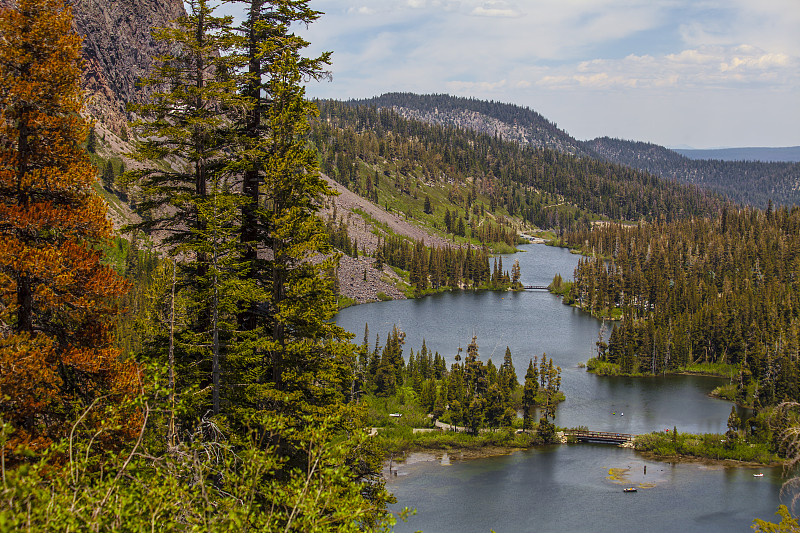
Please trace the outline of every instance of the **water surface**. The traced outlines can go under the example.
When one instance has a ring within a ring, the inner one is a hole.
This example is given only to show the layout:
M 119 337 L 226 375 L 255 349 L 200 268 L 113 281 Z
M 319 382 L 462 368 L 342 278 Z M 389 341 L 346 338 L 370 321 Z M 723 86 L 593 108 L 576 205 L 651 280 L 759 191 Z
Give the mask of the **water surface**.
M 632 433 L 643 433 L 677 426 L 680 431 L 698 433 L 725 431 L 731 403 L 708 397 L 709 392 L 725 380 L 700 376 L 673 376 L 656 378 L 597 377 L 578 366 L 593 355 L 602 323 L 582 311 L 562 304 L 561 299 L 545 291 L 506 292 L 468 291 L 441 294 L 414 300 L 402 300 L 356 306 L 342 310 L 337 316 L 337 324 L 356 334 L 356 343 L 363 340 L 365 324 L 369 326 L 370 345 L 374 346 L 377 333 L 381 346 L 394 325 L 406 332 L 405 355 L 411 347 L 418 352 L 424 338 L 428 348 L 437 351 L 451 364 L 459 348 L 465 349 L 473 335 L 477 336 L 481 359 L 485 362 L 490 357 L 496 365 L 501 363 L 507 346 L 511 349 L 518 377 L 522 382 L 530 358 L 546 353 L 562 370 L 562 387 L 567 399 L 558 409 L 556 423 L 566 427 L 585 426 L 598 430 Z M 523 283 L 527 285 L 547 285 L 557 273 L 570 280 L 579 257 L 563 249 L 539 245 L 526 245 L 526 252 L 504 257 L 504 268 L 509 269 L 515 257 L 520 260 Z
M 771 519 L 779 503 L 780 469 L 762 469 L 765 477 L 753 478 L 754 470 L 648 461 L 634 451 L 611 446 L 582 444 L 539 448 L 504 456 L 453 462 L 447 466 L 425 461 L 401 465 L 398 477 L 390 476 L 389 487 L 398 498 L 398 507 L 416 507 L 417 515 L 407 524 L 398 526 L 397 531 L 468 532 L 630 531 L 667 532 L 748 531 L 754 517 Z M 700 376 L 672 376 L 653 378 L 599 377 L 578 366 L 592 356 L 602 323 L 582 311 L 563 305 L 560 299 L 546 292 L 528 291 L 519 293 L 455 292 L 417 299 L 356 306 L 340 311 L 336 322 L 356 335 L 357 343 L 363 339 L 365 323 L 369 324 L 370 344 L 374 346 L 376 333 L 382 346 L 394 324 L 407 333 L 405 351 L 419 349 L 424 338 L 429 349 L 439 352 L 452 364 L 459 346 L 464 348 L 476 334 L 481 359 L 501 363 L 507 345 L 511 350 L 518 377 L 522 380 L 530 358 L 544 353 L 562 368 L 562 387 L 567 399 L 558 407 L 556 425 L 568 427 L 586 426 L 590 429 L 638 434 L 674 428 L 689 433 L 725 432 L 731 403 L 709 397 L 708 393 L 725 380 Z M 530 244 L 524 253 L 504 257 L 504 268 L 509 270 L 515 257 L 520 260 L 524 285 L 548 285 L 556 273 L 569 280 L 579 258 L 566 250 Z M 627 484 L 651 486 L 632 495 L 621 492 Z M 609 470 L 624 474 L 621 483 L 609 480 Z
M 671 532 L 723 532 L 748 531 L 754 517 L 773 521 L 779 499 L 780 469 L 727 468 L 696 463 L 671 463 L 648 460 L 633 451 L 606 445 L 579 444 L 545 447 L 477 460 L 455 461 L 448 466 L 440 466 L 438 462 L 413 463 L 399 466 L 399 476 L 390 478 L 387 486 L 397 497 L 401 505 L 417 509 L 417 514 L 394 529 L 399 532 L 461 532 L 533 533 L 589 531 L 596 532 L 643 531 L 650 533 Z M 638 492 L 632 494 L 621 492 L 627 486 L 638 486 Z M 621 479 L 609 480 L 611 468 Z M 753 477 L 754 472 L 764 472 L 764 477 Z

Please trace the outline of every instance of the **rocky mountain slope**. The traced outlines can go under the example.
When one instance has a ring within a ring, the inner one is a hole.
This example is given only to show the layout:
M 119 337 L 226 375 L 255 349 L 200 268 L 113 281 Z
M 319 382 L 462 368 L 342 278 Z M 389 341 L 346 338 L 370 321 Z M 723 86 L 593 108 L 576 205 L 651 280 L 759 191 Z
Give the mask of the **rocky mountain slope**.
M 328 177 L 324 176 L 328 183 L 338 194 L 330 198 L 322 210 L 321 215 L 323 219 L 344 222 L 347 226 L 349 236 L 358 242 L 359 248 L 371 254 L 377 250 L 379 236 L 385 236 L 388 232 L 424 242 L 427 246 L 440 247 L 452 244 L 439 236 L 428 232 L 423 228 L 410 223 L 397 213 L 388 212 L 382 207 L 360 196 Z M 404 285 L 403 281 L 387 264 L 378 269 L 374 268 L 374 258 L 366 256 L 355 258 L 342 254 L 337 274 L 340 294 L 359 303 L 379 300 L 379 292 L 393 299 L 404 299 L 406 294 L 399 288 Z
M 152 28 L 169 26 L 170 22 L 185 14 L 182 0 L 72 0 L 75 30 L 84 38 L 84 58 L 85 62 L 83 84 L 87 94 L 86 112 L 102 126 L 124 140 L 128 135 L 128 122 L 131 117 L 126 110 L 127 103 L 140 102 L 149 91 L 138 86 L 139 81 L 146 75 L 155 57 L 166 51 L 165 45 L 156 41 L 151 34 Z
M 576 155 L 591 155 L 578 141 L 536 112 L 525 107 L 440 94 L 420 95 L 409 93 L 389 93 L 369 99 L 347 101 L 354 105 L 372 105 L 379 108 L 391 108 L 405 118 L 446 126 L 453 126 L 470 129 L 478 132 L 497 136 L 504 140 L 517 142 L 539 148 L 547 148 Z

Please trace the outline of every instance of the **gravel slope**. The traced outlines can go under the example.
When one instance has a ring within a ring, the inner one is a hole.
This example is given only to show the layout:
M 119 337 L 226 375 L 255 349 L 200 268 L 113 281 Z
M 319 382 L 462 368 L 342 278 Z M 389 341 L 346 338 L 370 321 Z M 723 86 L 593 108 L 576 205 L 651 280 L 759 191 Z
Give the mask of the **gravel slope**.
M 433 235 L 421 228 L 408 222 L 403 216 L 392 213 L 347 189 L 330 178 L 323 175 L 329 184 L 339 195 L 331 198 L 320 212 L 323 220 L 330 220 L 335 212 L 337 221 L 344 221 L 347 225 L 350 238 L 357 239 L 359 250 L 364 249 L 371 254 L 375 252 L 380 234 L 384 234 L 384 229 L 375 226 L 353 210 L 358 208 L 380 224 L 385 224 L 393 233 L 405 236 L 415 240 L 421 240 L 428 246 L 441 247 L 453 244 L 438 235 Z M 373 268 L 373 257 L 364 257 L 354 258 L 342 255 L 338 271 L 339 293 L 360 303 L 364 303 L 378 300 L 378 293 L 381 292 L 394 299 L 405 299 L 404 293 L 396 286 L 401 280 L 392 269 L 386 266 L 379 270 Z

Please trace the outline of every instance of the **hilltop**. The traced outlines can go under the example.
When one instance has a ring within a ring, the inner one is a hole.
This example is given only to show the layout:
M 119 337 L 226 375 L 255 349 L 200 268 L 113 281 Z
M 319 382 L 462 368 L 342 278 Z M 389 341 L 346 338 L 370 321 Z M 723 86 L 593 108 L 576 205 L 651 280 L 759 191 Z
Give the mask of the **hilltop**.
M 640 170 L 665 178 L 699 186 L 725 195 L 739 203 L 765 208 L 770 199 L 776 204 L 800 205 L 800 164 L 796 163 L 796 153 L 788 149 L 779 152 L 754 150 L 742 152 L 730 151 L 721 153 L 703 151 L 690 158 L 676 151 L 655 144 L 602 137 L 587 141 L 579 141 L 533 110 L 516 105 L 443 95 L 420 95 L 409 93 L 388 93 L 374 98 L 346 101 L 352 105 L 372 105 L 393 110 L 404 117 L 438 125 L 465 128 L 529 146 L 540 148 L 549 148 L 563 153 L 594 158 Z M 743 157 L 747 154 L 757 155 L 766 161 Z M 780 157 L 786 161 L 774 161 L 770 159 Z M 720 161 L 734 157 L 737 161 Z
M 477 132 L 498 136 L 501 140 L 512 141 L 538 148 L 546 148 L 575 155 L 592 155 L 578 141 L 540 114 L 526 107 L 490 101 L 439 94 L 418 95 L 411 93 L 388 93 L 373 98 L 345 101 L 351 105 L 363 105 L 381 108 L 391 108 L 402 117 L 434 124 L 467 128 Z

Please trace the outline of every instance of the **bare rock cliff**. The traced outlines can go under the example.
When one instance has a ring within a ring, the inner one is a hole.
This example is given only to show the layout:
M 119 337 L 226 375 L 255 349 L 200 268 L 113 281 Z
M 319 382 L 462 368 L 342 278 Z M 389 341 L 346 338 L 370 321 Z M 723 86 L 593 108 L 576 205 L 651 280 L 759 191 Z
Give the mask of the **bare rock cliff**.
M 75 29 L 84 39 L 84 56 L 85 62 L 83 84 L 88 96 L 87 112 L 111 131 L 124 138 L 127 132 L 127 124 L 130 117 L 126 110 L 127 103 L 141 101 L 146 92 L 137 84 L 148 72 L 155 57 L 166 51 L 165 45 L 156 41 L 150 33 L 153 28 L 167 26 L 185 13 L 182 0 L 70 0 L 73 7 Z

